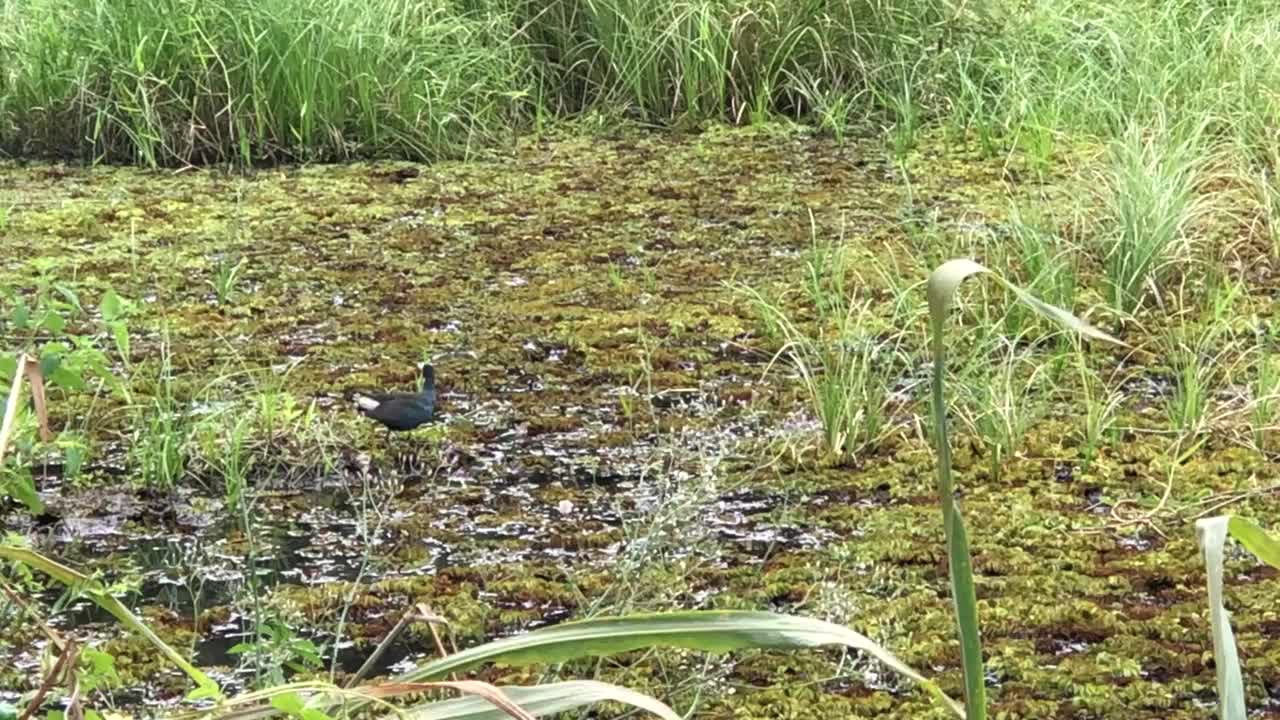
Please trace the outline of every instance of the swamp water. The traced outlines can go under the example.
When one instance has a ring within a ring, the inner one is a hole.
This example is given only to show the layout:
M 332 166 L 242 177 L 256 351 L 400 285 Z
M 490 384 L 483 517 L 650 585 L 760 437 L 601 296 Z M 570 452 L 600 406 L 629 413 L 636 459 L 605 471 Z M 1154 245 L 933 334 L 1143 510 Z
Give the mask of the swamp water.
M 724 283 L 731 280 L 781 291 L 797 284 L 814 237 L 839 239 L 923 281 L 930 241 L 979 235 L 1002 222 L 1009 196 L 1034 195 L 1051 204 L 1077 191 L 1062 178 L 1027 187 L 972 151 L 938 145 L 897 164 L 879 143 L 832 144 L 791 131 L 755 130 L 672 136 L 561 139 L 522 144 L 510 157 L 433 166 L 357 165 L 260 171 L 248 177 L 26 166 L 0 168 L 0 192 L 13 204 L 7 233 L 32 240 L 30 256 L 0 259 L 0 282 L 26 288 L 32 267 L 77 284 L 88 297 L 111 287 L 135 303 L 130 377 L 145 378 L 165 346 L 180 390 L 196 399 L 210 378 L 249 369 L 275 373 L 283 393 L 310 407 L 326 439 L 310 444 L 282 432 L 260 439 L 246 502 L 233 510 L 212 472 L 170 491 L 141 488 L 129 469 L 130 416 L 75 397 L 54 408 L 55 424 L 83 428 L 99 453 L 75 482 L 35 467 L 37 483 L 59 520 L 43 525 L 14 509 L 4 526 L 34 536 L 42 550 L 112 582 L 156 630 L 232 689 L 252 679 L 253 668 L 233 647 L 257 639 L 269 662 L 307 665 L 309 639 L 322 657 L 308 665 L 352 672 L 409 606 L 426 602 L 465 645 L 586 614 L 691 607 L 764 608 L 847 622 L 958 693 L 958 667 L 929 449 L 914 416 L 911 378 L 903 378 L 902 426 L 856 464 L 822 463 L 805 397 L 748 303 Z M 1143 527 L 1093 533 L 1117 499 L 1158 488 L 1153 444 L 1126 442 L 1100 456 L 1087 475 L 1072 472 L 1071 407 L 1051 411 L 996 482 L 965 484 L 995 702 L 1019 716 L 1199 717 L 1212 692 L 1201 578 L 1192 534 Z M 636 662 L 567 668 L 656 692 L 678 707 L 699 696 L 709 717 L 925 716 L 927 701 L 838 653 L 747 653 L 720 662 L 663 653 Z M 165 707 L 179 698 L 183 679 L 89 604 L 79 600 L 50 622 L 115 654 L 124 687 L 114 695 L 123 707 Z M 438 364 L 444 419 L 439 426 L 390 440 L 341 401 L 357 386 L 407 389 L 424 353 Z M 1185 471 L 1201 487 L 1224 487 L 1262 466 L 1237 448 L 1209 446 Z M 36 678 L 37 636 L 19 631 L 0 653 L 0 687 L 26 688 Z M 396 672 L 432 654 L 431 636 L 415 623 L 383 658 L 377 673 Z M 1241 610 L 1237 627 L 1242 649 L 1269 657 L 1280 651 L 1262 613 Z M 208 277 L 227 257 L 245 260 L 232 302 L 220 305 Z M 1276 588 L 1260 570 L 1241 580 L 1247 609 L 1262 607 Z M 957 449 L 962 470 L 981 478 L 987 463 L 976 443 Z M 536 669 L 483 670 L 484 678 L 528 683 L 542 676 Z M 259 387 L 230 379 L 219 398 L 236 403 Z M 892 295 L 868 264 L 859 273 L 889 305 Z M 1267 693 L 1280 685 L 1272 664 L 1259 669 Z

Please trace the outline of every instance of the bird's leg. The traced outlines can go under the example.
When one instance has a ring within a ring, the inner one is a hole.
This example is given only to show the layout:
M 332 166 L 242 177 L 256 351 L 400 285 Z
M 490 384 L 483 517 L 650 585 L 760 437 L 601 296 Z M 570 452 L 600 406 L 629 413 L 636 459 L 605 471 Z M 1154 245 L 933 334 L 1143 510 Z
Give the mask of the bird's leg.
M 417 474 L 421 469 L 423 455 L 422 448 L 423 443 L 421 434 L 416 433 L 412 443 L 413 465 L 410 470 Z

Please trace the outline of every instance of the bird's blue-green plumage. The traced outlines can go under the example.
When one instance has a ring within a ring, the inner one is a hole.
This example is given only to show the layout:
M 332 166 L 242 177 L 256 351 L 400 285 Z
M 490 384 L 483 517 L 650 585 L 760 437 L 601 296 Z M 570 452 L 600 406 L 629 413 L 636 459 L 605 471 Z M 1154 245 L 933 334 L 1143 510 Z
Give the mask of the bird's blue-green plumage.
M 377 421 L 392 431 L 409 431 L 435 420 L 436 391 L 433 367 L 429 364 L 422 367 L 423 385 L 421 392 L 358 393 L 353 396 L 358 410 L 364 415 Z

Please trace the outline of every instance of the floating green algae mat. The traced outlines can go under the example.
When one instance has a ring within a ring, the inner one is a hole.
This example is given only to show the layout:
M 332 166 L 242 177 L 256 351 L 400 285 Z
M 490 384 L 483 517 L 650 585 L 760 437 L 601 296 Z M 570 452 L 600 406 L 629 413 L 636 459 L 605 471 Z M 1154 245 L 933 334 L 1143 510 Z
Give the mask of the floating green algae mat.
M 627 133 L 523 140 L 510 155 L 466 163 L 315 166 L 235 174 L 17 165 L 0 168 L 0 207 L 9 207 L 0 285 L 29 297 L 38 273 L 75 286 L 91 310 L 77 321 L 94 334 L 99 298 L 109 287 L 130 303 L 129 398 L 54 391 L 55 426 L 83 428 L 90 450 L 87 472 L 75 482 L 32 468 L 49 504 L 67 518 L 55 551 L 131 591 L 126 600 L 167 639 L 210 666 L 234 665 L 217 630 L 258 612 L 321 643 L 341 624 L 356 665 L 410 604 L 428 602 L 469 642 L 584 613 L 694 606 L 773 609 L 834 619 L 870 636 L 958 696 L 960 679 L 926 426 L 919 424 L 924 326 L 901 308 L 936 259 L 969 252 L 996 266 L 1014 205 L 1062 218 L 1058 232 L 1081 233 L 1105 221 L 1079 175 L 1034 173 L 935 138 L 899 162 L 876 140 L 836 145 L 789 128 L 680 134 Z M 1274 477 L 1271 460 L 1235 441 L 1237 427 L 1216 428 L 1175 465 L 1157 411 L 1165 358 L 1100 349 L 1087 358 L 1091 368 L 1132 374 L 1113 440 L 1084 471 L 1078 434 L 1082 406 L 1070 364 L 1019 448 L 993 477 L 985 444 L 965 423 L 957 423 L 956 464 L 970 530 L 994 714 L 1010 717 L 1204 717 L 1214 694 L 1203 580 L 1190 520 L 1212 493 L 1247 493 Z M 758 315 L 728 281 L 764 289 L 807 324 L 817 319 L 797 293 L 815 238 L 843 244 L 856 260 L 847 290 L 872 297 L 877 333 L 903 332 L 906 356 L 891 436 L 847 464 L 823 456 L 800 384 Z M 748 652 L 723 661 L 663 652 L 600 668 L 612 680 L 659 694 L 681 711 L 698 697 L 700 717 L 929 717 L 927 702 L 860 661 L 818 652 L 789 655 Z M 130 458 L 137 407 L 158 393 L 162 346 L 171 358 L 174 393 L 200 407 L 282 394 L 316 415 L 305 443 L 286 429 L 256 432 L 247 524 L 227 519 L 220 471 L 203 467 L 172 493 L 147 490 Z M 380 433 L 342 404 L 343 391 L 359 386 L 410 388 L 423 355 L 436 358 L 447 424 L 385 448 Z M 1241 561 L 1227 585 L 1253 707 L 1277 684 L 1273 574 Z M 117 657 L 124 684 L 137 687 L 158 667 L 141 644 L 96 617 L 82 622 Z M 246 602 L 241 567 L 250 553 L 272 572 L 262 609 Z M 1097 261 L 1081 249 L 1078 313 L 1103 303 Z M 425 657 L 433 643 L 425 626 L 412 626 L 392 661 Z M 1231 509 L 1266 521 L 1280 505 L 1269 493 L 1251 493 Z M 1266 282 L 1237 298 L 1234 316 L 1269 315 Z M 1124 339 L 1148 349 L 1167 321 L 1154 311 Z M 39 678 L 3 662 L 0 687 L 32 688 Z M 957 322 L 981 324 L 981 291 L 972 291 Z M 29 659 L 30 631 L 21 632 L 0 656 Z M 485 670 L 486 679 L 536 680 L 529 671 Z M 276 367 L 284 380 L 268 388 L 248 376 Z M 162 695 L 178 693 L 178 679 L 151 680 Z M 1055 343 L 1032 337 L 1029 347 L 1048 359 Z M 5 525 L 25 530 L 30 522 L 14 509 Z M 333 452 L 329 465 L 309 457 L 317 446 Z

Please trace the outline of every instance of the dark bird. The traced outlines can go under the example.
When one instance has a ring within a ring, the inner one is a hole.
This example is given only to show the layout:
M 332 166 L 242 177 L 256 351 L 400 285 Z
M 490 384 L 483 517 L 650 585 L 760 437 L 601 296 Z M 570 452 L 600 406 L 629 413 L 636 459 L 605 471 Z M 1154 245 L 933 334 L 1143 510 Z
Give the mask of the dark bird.
M 413 430 L 436 419 L 435 409 L 436 399 L 434 369 L 429 363 L 421 366 L 423 382 L 422 390 L 418 392 L 390 392 L 386 393 L 364 392 L 357 392 L 352 395 L 357 408 L 362 414 L 377 421 L 387 428 L 388 434 L 392 431 L 400 432 Z

